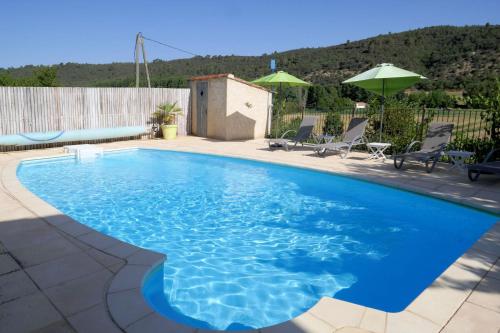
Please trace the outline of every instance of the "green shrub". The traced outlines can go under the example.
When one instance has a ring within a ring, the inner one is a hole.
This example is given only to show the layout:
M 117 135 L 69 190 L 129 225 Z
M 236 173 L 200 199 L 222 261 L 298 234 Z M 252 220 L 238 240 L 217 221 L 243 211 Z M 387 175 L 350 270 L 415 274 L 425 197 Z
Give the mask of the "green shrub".
M 448 145 L 447 150 L 460 150 L 474 152 L 474 156 L 472 156 L 472 160 L 476 162 L 482 162 L 488 153 L 495 147 L 495 143 L 492 139 L 488 138 L 466 138 L 459 136 L 461 137 L 455 137 L 452 142 Z
M 279 124 L 273 124 L 271 132 L 271 137 L 280 137 L 286 132 L 290 130 L 292 130 L 297 131 L 300 126 L 301 121 L 302 121 L 301 117 L 295 117 L 290 120 L 286 120 L 282 119 L 277 123 Z M 296 132 L 292 132 L 287 134 L 286 138 L 291 138 L 295 136 Z
M 343 123 L 341 119 L 340 114 L 339 112 L 331 111 L 330 110 L 327 114 L 323 128 L 323 133 L 326 134 L 334 135 L 338 135 L 342 134 L 343 130 Z

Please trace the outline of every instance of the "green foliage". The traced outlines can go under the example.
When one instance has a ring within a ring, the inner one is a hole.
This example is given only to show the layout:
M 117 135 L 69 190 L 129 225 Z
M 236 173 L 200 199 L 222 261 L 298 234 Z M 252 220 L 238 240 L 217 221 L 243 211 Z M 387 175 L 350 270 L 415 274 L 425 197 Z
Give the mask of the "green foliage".
M 334 105 L 334 97 L 331 92 L 327 90 L 324 86 L 318 85 L 314 85 L 309 88 L 307 98 L 306 107 L 319 110 L 327 110 L 331 109 Z
M 57 67 L 54 66 L 50 67 L 41 66 L 34 69 L 32 73 L 32 76 L 28 77 L 14 78 L 8 73 L 0 73 L 0 86 L 24 86 L 47 87 L 54 87 L 58 86 L 57 75 Z
M 385 99 L 385 106 L 383 124 L 383 131 L 382 142 L 391 142 L 391 147 L 386 151 L 389 153 L 400 152 L 404 150 L 413 140 L 417 139 L 419 130 L 417 122 L 414 115 L 414 111 L 410 108 L 405 100 L 399 100 L 394 97 L 390 97 Z M 369 141 L 379 141 L 380 121 L 381 112 L 380 103 L 380 97 L 376 97 L 370 101 L 370 108 L 367 114 L 369 119 L 370 126 L 368 127 L 366 135 Z
M 15 81 L 10 75 L 6 74 L 0 74 L 0 86 L 15 86 Z
M 484 110 L 481 114 L 481 118 L 485 121 L 485 128 L 491 140 L 495 143 L 500 146 L 500 79 L 496 79 L 496 84 L 493 89 L 488 92 L 488 95 L 479 95 L 475 97 L 468 99 L 468 103 L 472 105 L 473 107 L 480 108 Z
M 323 132 L 324 134 L 335 135 L 340 135 L 343 131 L 343 123 L 339 112 L 331 111 L 327 114 L 323 128 Z
M 469 138 L 460 136 L 454 138 L 450 143 L 447 148 L 449 150 L 460 150 L 474 152 L 474 156 L 472 158 L 474 162 L 482 162 L 487 155 L 493 148 L 497 148 L 499 147 L 492 139 L 488 138 Z
M 329 47 L 315 48 L 306 48 L 259 56 L 217 56 L 197 57 L 169 61 L 155 60 L 149 65 L 152 81 L 162 86 L 174 86 L 185 83 L 188 78 L 193 76 L 218 73 L 232 73 L 239 77 L 250 80 L 268 74 L 268 65 L 271 58 L 275 58 L 279 69 L 287 71 L 312 83 L 327 86 L 335 86 L 342 96 L 357 101 L 367 101 L 370 95 L 366 91 L 347 85 L 339 84 L 345 79 L 372 67 L 378 63 L 391 62 L 398 66 L 424 75 L 430 79 L 417 84 L 416 88 L 428 90 L 453 88 L 466 90 L 468 96 L 485 93 L 487 78 L 500 76 L 498 41 L 500 37 L 500 25 L 459 27 L 443 26 L 426 28 L 384 35 Z M 65 86 L 134 86 L 124 82 L 134 82 L 135 67 L 133 63 L 91 64 L 66 63 L 57 66 L 59 83 Z M 0 70 L 0 74 L 8 74 L 16 79 L 31 76 L 36 66 L 25 66 L 20 68 Z M 169 82 L 170 78 L 181 78 L 181 82 Z M 141 86 L 145 85 L 145 78 L 141 76 Z
M 444 90 L 436 90 L 429 92 L 422 92 L 411 94 L 407 97 L 409 104 L 417 106 L 425 106 L 431 108 L 448 108 L 455 107 L 457 103 L 456 98 L 447 94 Z
M 338 91 L 336 87 L 331 85 L 327 86 L 317 85 L 313 85 L 309 87 L 307 96 L 306 107 L 311 109 L 320 110 L 324 111 L 333 109 L 337 107 L 352 106 L 352 101 L 348 98 L 340 97 Z
M 289 131 L 291 132 L 287 133 L 286 138 L 291 138 L 295 136 L 296 132 L 299 128 L 302 120 L 301 117 L 295 117 L 290 120 L 286 121 L 285 122 L 283 118 L 275 127 L 273 124 L 273 127 L 271 131 L 271 137 L 281 137 L 285 132 Z
M 57 77 L 57 68 L 55 67 L 40 67 L 34 71 L 34 75 L 35 85 L 43 87 L 54 87 L 58 86 Z
M 158 88 L 162 87 L 167 88 L 188 88 L 188 83 L 186 79 L 182 77 L 165 77 L 155 77 L 151 78 L 151 88 Z M 95 87 L 136 87 L 135 78 L 131 77 L 122 79 L 118 79 L 104 80 L 92 83 L 91 85 Z M 141 78 L 140 84 L 141 88 L 145 84 L 146 80 Z
M 153 113 L 153 117 L 161 122 L 166 125 L 175 124 L 176 117 L 179 115 L 182 115 L 182 109 L 178 107 L 176 103 L 170 104 L 172 103 L 166 103 L 158 106 L 156 111 Z

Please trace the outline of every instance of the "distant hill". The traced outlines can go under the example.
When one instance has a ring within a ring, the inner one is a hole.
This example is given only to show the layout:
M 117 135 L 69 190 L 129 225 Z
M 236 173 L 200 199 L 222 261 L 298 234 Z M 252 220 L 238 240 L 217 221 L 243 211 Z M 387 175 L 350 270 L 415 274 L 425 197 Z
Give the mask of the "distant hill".
M 278 67 L 314 83 L 338 85 L 340 81 L 382 62 L 389 62 L 401 67 L 417 72 L 431 79 L 420 88 L 436 88 L 457 89 L 480 82 L 486 78 L 500 76 L 500 25 L 488 25 L 482 26 L 469 26 L 463 27 L 441 26 L 425 28 L 398 33 L 382 35 L 358 41 L 351 41 L 335 46 L 315 48 L 306 48 L 259 56 L 210 56 L 168 61 L 154 60 L 150 66 L 151 75 L 155 86 L 182 86 L 186 84 L 186 79 L 192 76 L 216 73 L 233 73 L 237 76 L 251 80 L 269 72 L 268 65 L 271 58 L 277 58 Z M 90 64 L 67 63 L 58 65 L 58 80 L 61 86 L 125 86 L 134 85 L 134 63 Z M 36 67 L 31 65 L 18 68 L 0 69 L 0 73 L 6 73 L 16 78 L 30 76 Z

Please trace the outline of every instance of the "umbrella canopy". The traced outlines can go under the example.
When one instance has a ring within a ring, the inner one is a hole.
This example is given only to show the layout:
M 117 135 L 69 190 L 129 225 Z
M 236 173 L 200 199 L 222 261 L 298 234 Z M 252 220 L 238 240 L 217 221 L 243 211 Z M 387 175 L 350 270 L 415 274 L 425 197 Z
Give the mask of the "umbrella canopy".
M 252 83 L 263 86 L 279 86 L 280 109 L 282 107 L 281 98 L 281 92 L 282 86 L 289 86 L 294 87 L 309 86 L 309 83 L 283 71 L 279 71 L 252 81 Z M 277 129 L 279 129 L 279 110 L 278 108 L 277 118 L 278 116 Z M 278 131 L 276 131 L 276 138 L 278 134 Z
M 342 82 L 354 85 L 378 94 L 385 97 L 396 93 L 401 90 L 411 86 L 422 79 L 426 79 L 425 77 L 419 74 L 399 68 L 391 64 L 384 63 Z
M 281 85 L 292 86 L 309 86 L 309 83 L 283 71 L 279 71 L 252 81 L 252 83 L 264 86 L 277 86 Z
M 371 69 L 342 82 L 345 84 L 351 84 L 375 93 L 382 96 L 380 131 L 380 141 L 382 141 L 383 120 L 384 108 L 384 98 L 406 88 L 411 86 L 422 79 L 427 79 L 423 76 L 397 67 L 392 64 L 386 63 L 382 63 Z

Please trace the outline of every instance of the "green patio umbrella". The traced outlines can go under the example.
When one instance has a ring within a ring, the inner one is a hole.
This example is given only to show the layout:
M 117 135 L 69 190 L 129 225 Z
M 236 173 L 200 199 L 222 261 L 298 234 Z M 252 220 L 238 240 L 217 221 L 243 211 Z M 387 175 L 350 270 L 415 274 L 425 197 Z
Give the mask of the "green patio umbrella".
M 382 139 L 383 121 L 384 109 L 384 101 L 385 97 L 396 93 L 399 91 L 411 86 L 422 79 L 427 79 L 423 76 L 397 67 L 392 64 L 386 63 L 382 63 L 371 69 L 342 82 L 345 84 L 352 84 L 382 96 L 380 135 L 380 142 Z
M 262 86 L 275 87 L 279 87 L 280 104 L 280 108 L 282 107 L 281 98 L 281 92 L 283 86 L 288 86 L 295 87 L 308 86 L 311 84 L 283 71 L 277 71 L 277 72 L 260 78 L 251 82 Z M 279 108 L 277 115 L 279 120 Z M 276 130 L 276 135 L 278 135 L 277 132 Z

